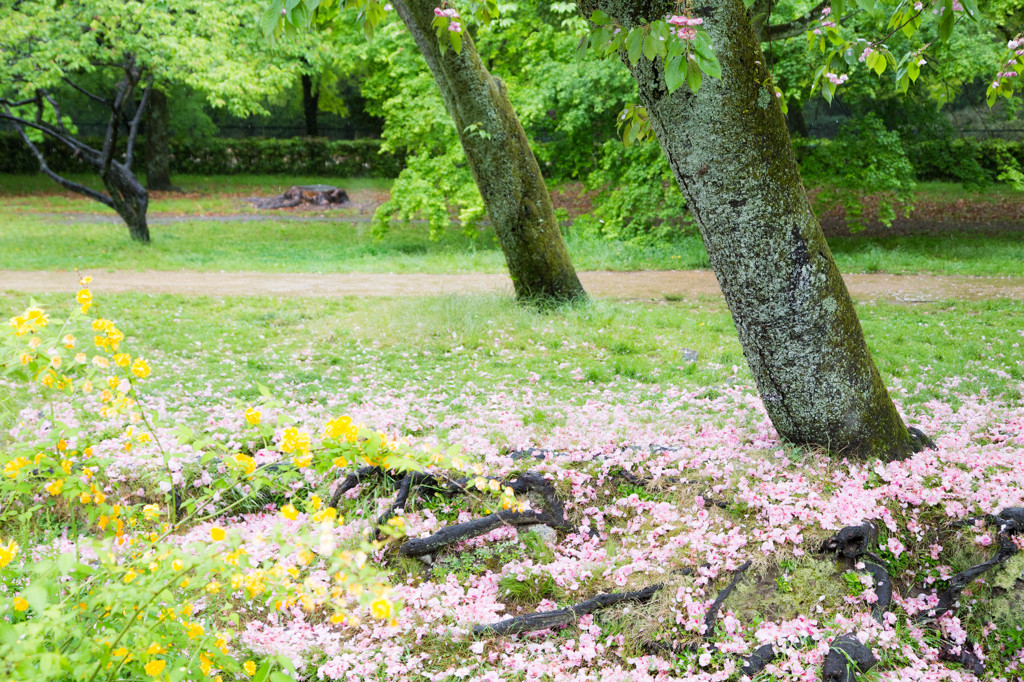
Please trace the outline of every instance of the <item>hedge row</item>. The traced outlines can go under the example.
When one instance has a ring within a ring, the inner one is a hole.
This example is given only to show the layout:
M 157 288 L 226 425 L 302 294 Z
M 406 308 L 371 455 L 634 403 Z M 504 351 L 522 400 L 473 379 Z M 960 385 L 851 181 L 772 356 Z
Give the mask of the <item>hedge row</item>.
M 244 174 L 275 174 L 395 177 L 404 165 L 404 158 L 400 155 L 380 153 L 381 141 L 376 139 L 332 140 L 310 138 L 272 139 L 253 138 L 241 139 L 216 138 L 200 141 L 172 141 L 171 146 L 171 167 L 174 174 L 219 175 Z M 0 172 L 27 173 L 39 170 L 36 159 L 15 133 L 0 133 Z M 87 172 L 92 171 L 58 142 L 48 139 L 42 143 L 41 148 L 49 166 L 57 173 Z M 100 139 L 84 139 L 86 143 L 98 148 L 103 144 Z M 145 150 L 144 140 L 139 140 L 139 150 Z
M 979 139 L 967 137 L 961 138 L 908 141 L 904 140 L 902 146 L 918 181 L 947 181 L 983 185 L 995 182 L 999 174 L 1008 167 L 1024 168 L 1024 142 L 999 139 Z M 798 160 L 802 164 L 821 144 L 830 144 L 829 140 L 814 138 L 793 138 Z

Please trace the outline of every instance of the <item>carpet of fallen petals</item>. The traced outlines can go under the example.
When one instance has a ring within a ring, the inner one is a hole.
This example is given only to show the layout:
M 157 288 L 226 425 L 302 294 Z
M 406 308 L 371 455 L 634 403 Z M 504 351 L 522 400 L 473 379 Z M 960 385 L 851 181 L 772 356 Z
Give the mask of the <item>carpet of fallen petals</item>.
M 816 680 L 831 639 L 853 630 L 882 661 L 872 673 L 878 680 L 972 680 L 976 677 L 961 666 L 939 660 L 939 635 L 956 645 L 973 646 L 993 672 L 984 679 L 1009 681 L 1024 676 L 1024 651 L 1012 625 L 988 621 L 986 608 L 968 588 L 958 609 L 934 626 L 915 618 L 933 606 L 939 584 L 964 566 L 953 565 L 966 551 L 984 557 L 994 532 L 982 522 L 953 529 L 953 522 L 1024 504 L 1024 407 L 983 396 L 956 394 L 956 379 L 947 381 L 949 400 L 915 403 L 904 409 L 906 420 L 932 436 L 939 448 L 890 464 L 852 462 L 780 443 L 753 389 L 735 382 L 708 389 L 579 385 L 571 405 L 536 382 L 488 379 L 485 386 L 382 385 L 357 404 L 324 388 L 322 401 L 293 400 L 263 409 L 265 421 L 286 413 L 313 433 L 339 413 L 416 445 L 455 444 L 489 476 L 508 479 L 529 467 L 554 481 L 572 523 L 541 561 L 522 550 L 515 528 L 501 528 L 457 546 L 450 554 L 463 557 L 488 546 L 504 546 L 513 559 L 475 571 L 439 571 L 443 556 L 431 566 L 397 567 L 391 579 L 403 607 L 391 623 L 367 617 L 356 627 L 337 625 L 298 606 L 283 612 L 237 595 L 243 625 L 232 645 L 241 659 L 284 653 L 306 679 L 551 680 L 737 680 L 745 656 L 764 643 L 774 643 L 783 654 L 767 667 L 765 680 Z M 852 590 L 837 608 L 818 606 L 784 619 L 744 621 L 727 602 L 719 615 L 714 650 L 698 637 L 706 610 L 739 565 L 748 560 L 767 574 L 782 562 L 816 554 L 823 539 L 843 527 L 866 520 L 879 522 L 883 558 L 909 572 L 895 577 L 899 595 L 881 624 L 870 616 L 873 589 Z M 657 582 L 667 585 L 650 604 L 618 607 L 580 618 L 575 626 L 511 637 L 474 637 L 471 627 L 529 611 L 557 609 L 602 592 L 637 589 Z M 148 407 L 161 424 L 198 423 L 227 449 L 253 447 L 241 406 L 211 392 L 188 400 L 155 397 Z M 105 473 L 108 491 L 135 505 L 154 497 L 149 473 L 163 467 L 158 455 L 143 444 L 127 452 L 117 437 L 103 442 L 114 462 Z M 239 532 L 252 559 L 273 558 L 275 533 L 302 527 L 308 515 L 286 520 L 273 505 L 218 522 Z M 347 493 L 339 509 L 349 521 L 333 528 L 338 544 L 359 536 L 391 500 L 389 491 L 364 484 Z M 442 505 L 411 504 L 404 518 L 406 535 L 417 538 L 478 511 L 470 499 L 451 498 Z M 169 466 L 175 486 L 201 488 L 217 471 L 193 473 L 201 451 L 179 446 Z M 549 577 L 557 588 L 551 595 L 526 603 L 508 601 L 499 584 L 508 577 L 519 582 Z M 51 428 L 50 414 L 26 407 L 9 435 L 26 440 Z M 675 653 L 646 653 L 645 642 L 694 644 Z M 254 452 L 259 465 L 283 457 L 273 443 Z M 36 555 L 66 548 L 74 540 L 65 537 L 32 549 Z M 179 538 L 183 545 L 207 537 L 210 524 L 202 524 Z M 374 559 L 395 566 L 394 539 Z M 523 416 L 540 410 L 553 417 L 547 424 L 527 423 Z M 544 449 L 539 457 L 513 458 L 510 453 L 527 448 Z M 625 482 L 623 470 L 646 482 L 642 487 Z M 329 494 L 338 481 L 312 481 Z M 915 389 L 895 387 L 898 404 Z M 696 571 L 685 579 L 672 572 L 685 567 Z M 310 579 L 324 579 L 312 563 Z M 72 412 L 54 417 L 73 424 Z M 169 427 L 161 439 L 176 441 Z

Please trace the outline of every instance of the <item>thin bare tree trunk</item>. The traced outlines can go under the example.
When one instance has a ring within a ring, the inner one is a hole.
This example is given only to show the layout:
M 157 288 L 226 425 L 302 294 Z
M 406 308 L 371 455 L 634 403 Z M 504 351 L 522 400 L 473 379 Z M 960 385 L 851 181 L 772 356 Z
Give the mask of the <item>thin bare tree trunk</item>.
M 491 76 L 482 63 L 470 36 L 464 31 L 461 53 L 449 50 L 443 55 L 431 24 L 438 3 L 433 0 L 400 0 L 391 3 L 411 33 L 434 76 L 448 110 L 454 120 L 463 147 L 506 259 L 517 297 L 521 299 L 567 301 L 584 299 L 586 295 L 575 272 L 554 214 L 549 194 L 525 134 L 500 80 Z

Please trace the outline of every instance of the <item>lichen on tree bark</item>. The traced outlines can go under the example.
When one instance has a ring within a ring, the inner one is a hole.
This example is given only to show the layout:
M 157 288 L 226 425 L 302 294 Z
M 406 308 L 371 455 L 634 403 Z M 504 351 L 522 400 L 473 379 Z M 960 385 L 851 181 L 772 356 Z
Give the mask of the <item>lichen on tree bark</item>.
M 653 129 L 699 227 L 712 266 L 730 308 L 745 355 L 770 418 L 782 438 L 795 443 L 819 445 L 843 455 L 892 459 L 910 454 L 916 443 L 903 423 L 870 356 L 854 306 L 802 186 L 794 154 L 769 71 L 742 0 L 694 0 L 691 15 L 702 18 L 723 69 L 722 79 L 706 78 L 696 94 L 683 87 L 669 94 L 660 63 L 642 59 L 631 68 Z M 673 2 L 628 2 L 624 0 L 582 0 L 581 7 L 588 16 L 598 8 L 627 28 L 673 13 Z

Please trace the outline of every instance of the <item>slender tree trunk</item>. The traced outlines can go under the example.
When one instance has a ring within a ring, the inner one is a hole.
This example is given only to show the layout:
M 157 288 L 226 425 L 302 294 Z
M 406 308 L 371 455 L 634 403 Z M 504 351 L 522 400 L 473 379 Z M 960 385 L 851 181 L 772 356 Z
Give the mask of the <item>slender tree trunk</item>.
M 700 229 L 711 263 L 733 316 L 741 344 L 769 416 L 781 437 L 794 443 L 826 446 L 835 453 L 860 457 L 899 458 L 920 447 L 918 431 L 912 436 L 902 421 L 867 350 L 864 336 L 850 297 L 804 191 L 787 130 L 760 47 L 741 0 L 693 0 L 693 16 L 702 17 L 724 71 L 721 80 L 707 78 L 696 95 L 683 86 L 670 95 L 665 88 L 661 64 L 641 59 L 632 70 L 654 131 Z M 627 0 L 585 0 L 581 4 L 587 15 L 600 8 L 627 28 L 670 13 L 676 5 L 671 2 L 634 2 Z
M 399 0 L 391 3 L 413 36 L 436 80 L 447 108 L 455 122 L 460 139 L 506 259 L 518 298 L 562 301 L 583 299 L 586 295 L 575 272 L 556 220 L 550 198 L 538 165 L 501 81 L 491 76 L 482 63 L 468 32 L 463 31 L 463 48 L 458 55 L 452 49 L 442 55 L 431 23 L 438 3 L 433 0 Z
M 315 137 L 319 136 L 317 115 L 318 113 L 318 107 L 319 93 L 314 91 L 311 75 L 302 74 L 301 79 L 303 102 L 303 106 L 306 137 Z
M 167 96 L 163 91 L 154 88 L 150 94 L 146 131 L 146 189 L 151 190 L 173 191 L 178 189 L 171 183 L 170 132 Z

